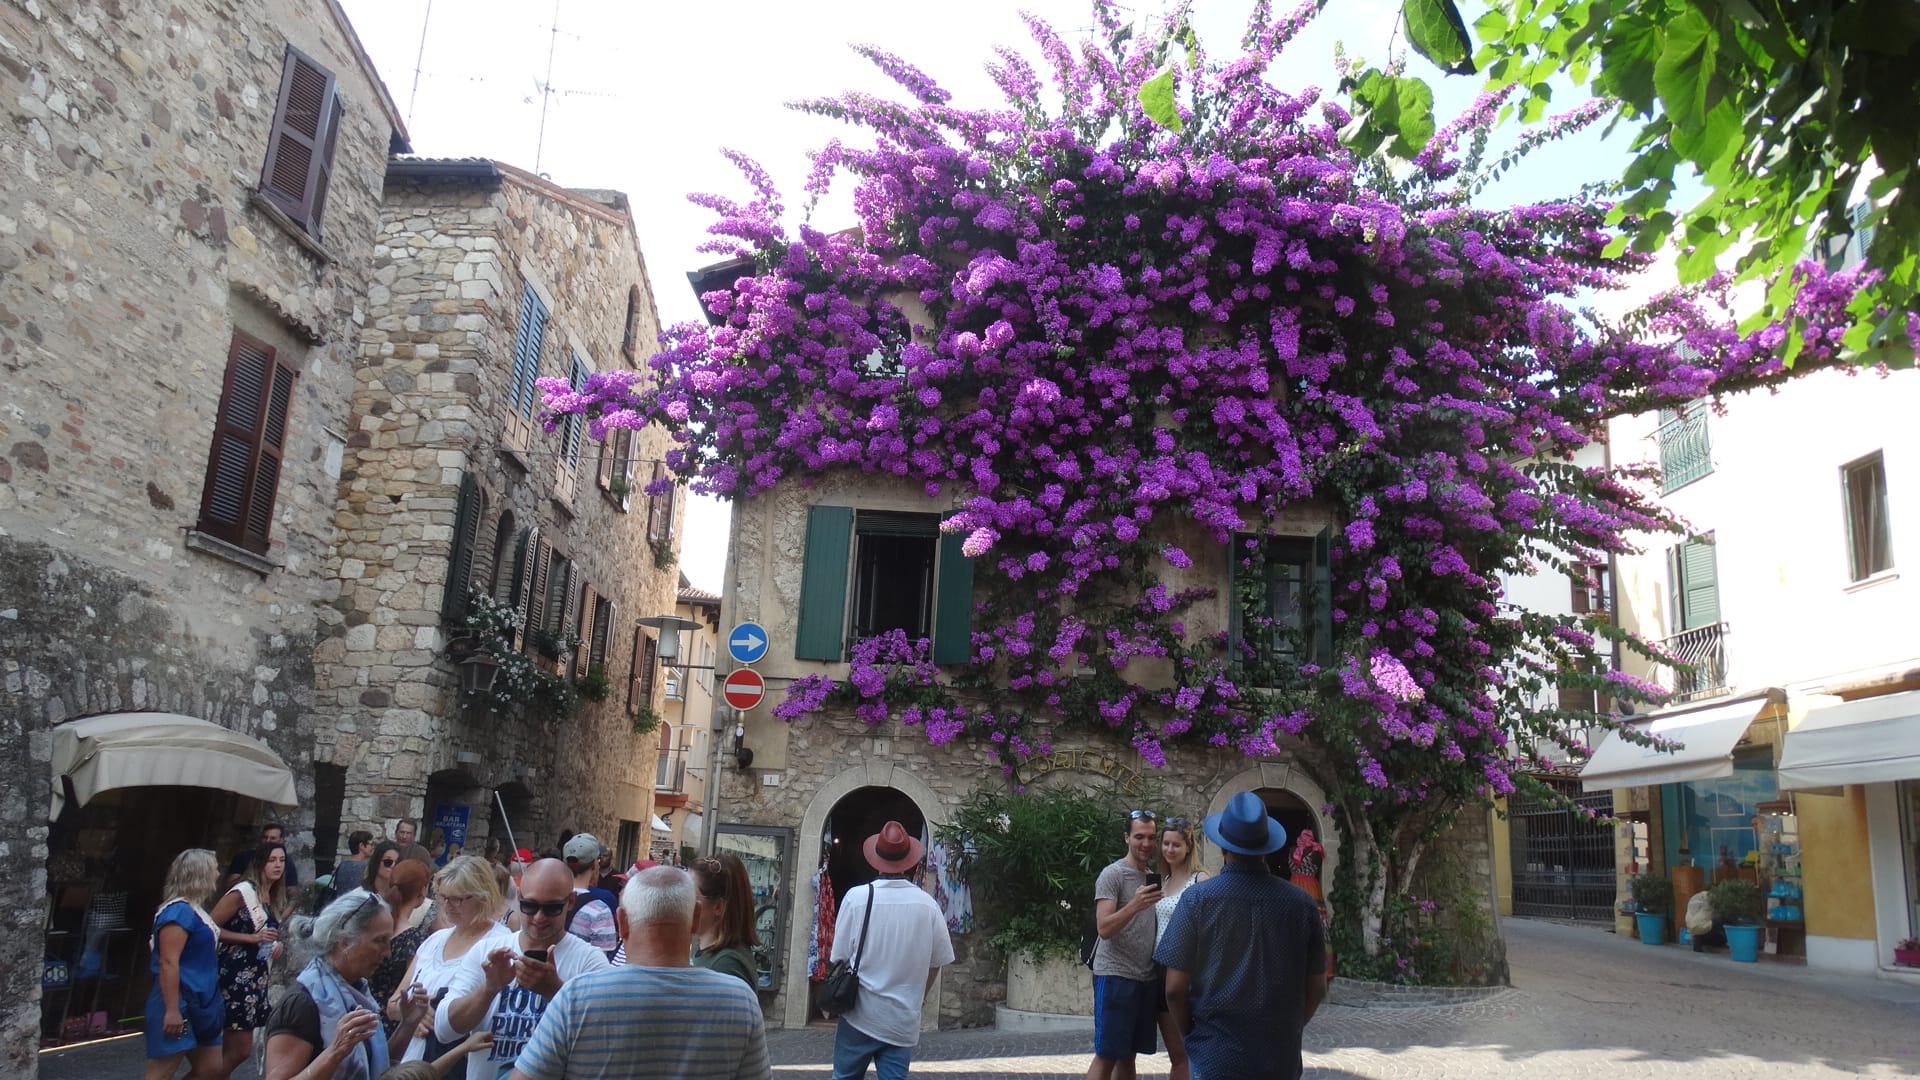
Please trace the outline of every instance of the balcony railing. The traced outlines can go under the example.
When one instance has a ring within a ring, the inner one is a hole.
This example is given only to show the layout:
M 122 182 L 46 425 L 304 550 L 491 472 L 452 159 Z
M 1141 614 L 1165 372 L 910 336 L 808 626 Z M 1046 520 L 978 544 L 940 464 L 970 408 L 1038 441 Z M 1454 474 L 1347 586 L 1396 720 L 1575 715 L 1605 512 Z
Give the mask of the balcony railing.
M 1672 691 L 1671 703 L 1676 704 L 1712 696 L 1728 688 L 1726 644 L 1728 624 L 1720 622 L 1687 630 L 1660 641 L 1657 645 L 1681 667 L 1659 669 L 1658 682 Z
M 679 792 L 685 790 L 686 765 L 684 748 L 665 749 L 659 752 L 656 776 L 656 790 L 667 792 Z
M 1688 407 L 1684 416 L 1663 412 L 1657 436 L 1662 470 L 1662 492 L 1668 493 L 1711 473 L 1713 469 L 1706 407 L 1697 403 Z

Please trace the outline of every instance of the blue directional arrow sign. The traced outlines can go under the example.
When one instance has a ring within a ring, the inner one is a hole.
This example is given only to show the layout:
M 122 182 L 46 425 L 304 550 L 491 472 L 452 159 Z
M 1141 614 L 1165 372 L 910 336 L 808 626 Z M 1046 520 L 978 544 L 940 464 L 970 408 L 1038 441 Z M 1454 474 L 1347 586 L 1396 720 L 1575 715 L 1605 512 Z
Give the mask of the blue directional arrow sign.
M 758 623 L 744 622 L 734 626 L 728 635 L 727 644 L 730 656 L 736 663 L 752 665 L 766 655 L 769 643 L 767 632 Z

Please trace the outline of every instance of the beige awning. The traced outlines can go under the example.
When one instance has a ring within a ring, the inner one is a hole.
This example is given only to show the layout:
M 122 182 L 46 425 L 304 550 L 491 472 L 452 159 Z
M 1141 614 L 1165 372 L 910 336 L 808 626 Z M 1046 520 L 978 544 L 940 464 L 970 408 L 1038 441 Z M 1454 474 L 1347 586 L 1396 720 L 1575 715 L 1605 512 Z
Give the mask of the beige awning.
M 1733 773 L 1732 752 L 1753 721 L 1772 704 L 1770 697 L 1762 696 L 1654 717 L 1635 727 L 1656 738 L 1680 744 L 1676 749 L 1665 749 L 1629 742 L 1617 732 L 1609 732 L 1579 773 L 1583 790 L 1589 792 L 1620 787 L 1636 787 L 1696 781 L 1729 776 Z
M 103 791 L 136 786 L 193 786 L 229 791 L 279 805 L 296 805 L 297 795 L 292 772 L 279 756 L 258 740 L 201 719 L 168 713 L 118 713 L 90 717 L 54 727 L 52 816 L 57 818 L 64 802 L 61 777 L 70 778 L 81 806 Z
M 1850 701 L 1811 711 L 1787 733 L 1777 773 L 1781 790 L 1802 790 L 1845 785 L 1920 779 L 1920 690 Z
M 664 820 L 657 815 L 652 815 L 651 828 L 653 833 L 664 835 L 671 835 L 672 829 Z

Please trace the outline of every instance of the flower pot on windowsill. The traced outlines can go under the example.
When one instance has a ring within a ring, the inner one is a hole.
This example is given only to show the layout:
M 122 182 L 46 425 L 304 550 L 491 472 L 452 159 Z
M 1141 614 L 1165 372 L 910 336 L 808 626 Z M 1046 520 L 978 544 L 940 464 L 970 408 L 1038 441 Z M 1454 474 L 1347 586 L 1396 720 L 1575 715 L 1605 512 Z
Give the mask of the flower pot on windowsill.
M 1920 945 L 1912 948 L 1895 948 L 1893 952 L 1895 964 L 1899 966 L 1920 968 Z

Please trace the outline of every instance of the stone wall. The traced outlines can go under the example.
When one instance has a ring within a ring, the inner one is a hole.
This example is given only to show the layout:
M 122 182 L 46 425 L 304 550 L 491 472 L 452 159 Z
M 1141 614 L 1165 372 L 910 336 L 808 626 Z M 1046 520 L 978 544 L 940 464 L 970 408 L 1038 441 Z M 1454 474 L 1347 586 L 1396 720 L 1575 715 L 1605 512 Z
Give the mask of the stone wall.
M 0 830 L 0 954 L 12 958 L 0 976 L 0 1075 L 31 1075 L 41 989 L 30 957 L 39 955 L 46 886 L 49 726 L 90 713 L 143 708 L 181 711 L 258 736 L 287 760 L 310 795 L 310 652 L 320 609 L 335 591 L 322 569 L 332 542 L 332 496 L 345 434 L 359 298 L 367 285 L 382 171 L 397 120 L 334 5 L 248 0 L 184 0 L 166 5 L 45 0 L 0 7 L 0 152 L 9 178 L 0 188 L 0 618 L 0 767 L 10 778 Z M 299 370 L 268 550 L 261 558 L 194 534 L 231 335 L 238 328 L 265 340 Z M 289 42 L 335 73 L 345 109 L 319 243 L 294 236 L 250 198 L 259 180 Z M 289 820 L 294 858 L 307 861 L 311 821 L 303 810 Z M 221 838 L 181 835 L 181 847 Z
M 341 577 L 341 601 L 319 650 L 320 711 L 327 717 L 315 753 L 349 770 L 343 828 L 389 829 L 395 817 L 434 812 L 429 800 L 473 804 L 470 845 L 486 834 L 492 789 L 516 792 L 510 823 L 521 846 L 549 847 L 560 827 L 593 832 L 609 843 L 619 820 L 646 822 L 651 812 L 655 737 L 633 735 L 625 701 L 635 617 L 673 611 L 678 571 L 658 567 L 646 535 L 645 500 L 635 496 L 628 513 L 595 483 L 601 446 L 588 439 L 574 468 L 562 461 L 560 437 L 534 431 L 516 446 L 508 428 L 519 420 L 508 400 L 520 296 L 531 279 L 553 311 L 540 375 L 564 377 L 573 350 L 602 370 L 642 360 L 659 336 L 650 290 L 623 198 L 614 193 L 578 194 L 500 165 L 482 178 L 394 176 L 387 188 L 336 520 L 342 541 L 330 568 Z M 442 625 L 441 612 L 462 476 L 473 473 L 487 499 L 472 581 L 484 590 L 494 581 L 496 532 L 510 513 L 512 531 L 534 524 L 618 610 L 607 666 L 614 696 L 553 727 L 475 707 L 463 697 L 446 645 L 461 629 Z M 635 360 L 622 356 L 631 292 L 642 294 Z M 661 458 L 665 435 L 645 432 L 640 457 Z

